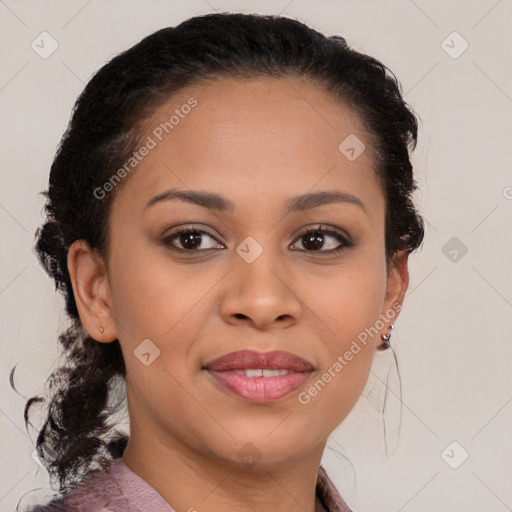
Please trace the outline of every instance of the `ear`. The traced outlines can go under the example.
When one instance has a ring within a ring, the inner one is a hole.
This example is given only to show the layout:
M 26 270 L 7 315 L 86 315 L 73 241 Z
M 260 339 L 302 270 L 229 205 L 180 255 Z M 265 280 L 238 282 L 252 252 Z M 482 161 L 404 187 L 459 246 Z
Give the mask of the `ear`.
M 111 305 L 109 285 L 105 265 L 100 256 L 83 240 L 77 240 L 70 247 L 68 254 L 67 262 L 75 300 L 82 324 L 91 337 L 100 342 L 107 343 L 113 341 L 117 338 L 111 312 Z
M 387 326 L 395 321 L 398 316 L 402 306 L 409 282 L 408 261 L 408 254 L 405 249 L 396 253 L 395 257 L 389 262 L 388 269 L 387 287 L 386 294 L 383 306 L 382 317 L 386 322 L 385 333 L 389 333 Z

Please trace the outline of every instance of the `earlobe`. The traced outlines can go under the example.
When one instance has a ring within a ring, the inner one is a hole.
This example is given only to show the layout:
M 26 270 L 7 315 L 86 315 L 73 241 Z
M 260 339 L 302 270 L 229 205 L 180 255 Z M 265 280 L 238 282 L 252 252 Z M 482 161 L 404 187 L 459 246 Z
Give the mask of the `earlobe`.
M 88 333 L 97 341 L 107 343 L 116 340 L 114 324 L 112 320 L 109 287 L 105 266 L 100 256 L 83 240 L 77 240 L 71 246 L 68 252 L 67 262 L 75 300 L 83 326 Z
M 409 279 L 408 268 L 408 252 L 404 250 L 397 253 L 391 262 L 389 262 L 387 269 L 387 275 L 386 292 L 382 311 L 378 321 L 382 326 L 380 334 L 380 344 L 374 345 L 377 350 L 384 351 L 390 348 L 391 344 L 390 340 L 392 331 L 394 328 L 394 323 L 400 312 L 407 288 Z

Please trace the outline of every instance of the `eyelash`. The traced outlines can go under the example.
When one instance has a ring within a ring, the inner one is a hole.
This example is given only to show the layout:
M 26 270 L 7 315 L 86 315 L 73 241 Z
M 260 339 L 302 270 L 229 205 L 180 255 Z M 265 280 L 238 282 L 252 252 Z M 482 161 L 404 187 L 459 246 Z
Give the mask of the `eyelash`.
M 346 249 L 353 247 L 354 243 L 349 239 L 349 237 L 327 227 L 319 225 L 318 227 L 313 228 L 309 228 L 303 231 L 297 236 L 297 240 L 299 240 L 306 236 L 313 234 L 320 233 L 323 235 L 327 235 L 331 236 L 336 239 L 340 244 L 340 246 L 334 249 L 327 250 L 312 250 L 310 251 L 304 250 L 304 252 L 322 253 L 333 254 L 337 254 Z M 294 242 L 292 245 L 296 244 Z
M 354 246 L 354 242 L 347 236 L 321 225 L 313 228 L 309 228 L 303 231 L 299 234 L 291 245 L 295 245 L 300 240 L 306 236 L 319 233 L 331 236 L 337 239 L 340 244 L 340 246 L 334 249 L 326 250 L 312 250 L 300 249 L 301 252 L 318 253 L 337 254 L 346 249 L 348 249 Z M 220 244 L 211 234 L 204 230 L 192 227 L 188 227 L 172 233 L 161 241 L 171 250 L 182 253 L 193 253 L 217 250 L 213 248 L 207 249 L 185 249 L 177 247 L 172 244 L 173 240 L 178 238 L 182 235 L 189 234 L 193 234 L 206 235 L 216 242 Z

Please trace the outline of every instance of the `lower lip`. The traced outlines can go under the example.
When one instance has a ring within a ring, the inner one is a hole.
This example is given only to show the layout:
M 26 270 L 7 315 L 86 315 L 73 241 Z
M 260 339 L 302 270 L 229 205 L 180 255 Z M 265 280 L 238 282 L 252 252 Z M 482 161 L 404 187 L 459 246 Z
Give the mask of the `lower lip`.
M 302 385 L 310 376 L 312 372 L 291 372 L 286 375 L 271 377 L 249 377 L 239 374 L 234 371 L 216 371 L 208 370 L 209 374 L 226 389 L 236 395 L 246 400 L 254 402 L 268 402 L 277 400 L 284 397 Z

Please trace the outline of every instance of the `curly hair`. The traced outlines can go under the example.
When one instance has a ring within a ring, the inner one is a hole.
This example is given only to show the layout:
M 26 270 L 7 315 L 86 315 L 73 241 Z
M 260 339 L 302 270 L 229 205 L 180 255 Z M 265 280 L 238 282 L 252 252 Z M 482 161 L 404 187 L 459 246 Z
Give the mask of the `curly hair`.
M 400 84 L 394 75 L 378 60 L 351 48 L 342 36 L 328 37 L 293 19 L 276 16 L 222 13 L 193 17 L 176 26 L 158 30 L 108 62 L 94 75 L 76 101 L 68 128 L 61 140 L 51 167 L 45 207 L 45 223 L 36 231 L 36 252 L 42 265 L 64 297 L 71 326 L 59 336 L 66 362 L 48 377 L 50 395 L 46 400 L 41 396 L 33 397 L 26 403 L 24 417 L 27 425 L 31 405 L 42 402 L 48 402 L 45 418 L 36 441 L 41 455 L 43 442 L 52 449 L 52 458 L 46 462 L 51 481 L 58 479 L 60 492 L 65 492 L 94 467 L 105 468 L 124 451 L 128 438 L 108 422 L 116 406 L 111 400 L 126 375 L 119 341 L 100 343 L 87 334 L 80 321 L 67 266 L 67 256 L 70 245 L 77 240 L 85 240 L 89 246 L 104 258 L 108 256 L 108 221 L 112 200 L 122 187 L 99 201 L 93 194 L 127 158 L 136 146 L 143 122 L 171 95 L 190 85 L 221 78 L 300 77 L 323 86 L 325 91 L 349 106 L 362 121 L 371 139 L 377 177 L 385 198 L 385 251 L 388 264 L 401 249 L 411 253 L 421 245 L 424 234 L 423 220 L 414 207 L 412 195 L 417 188 L 408 152 L 416 146 L 418 125 L 415 114 L 402 98 Z

